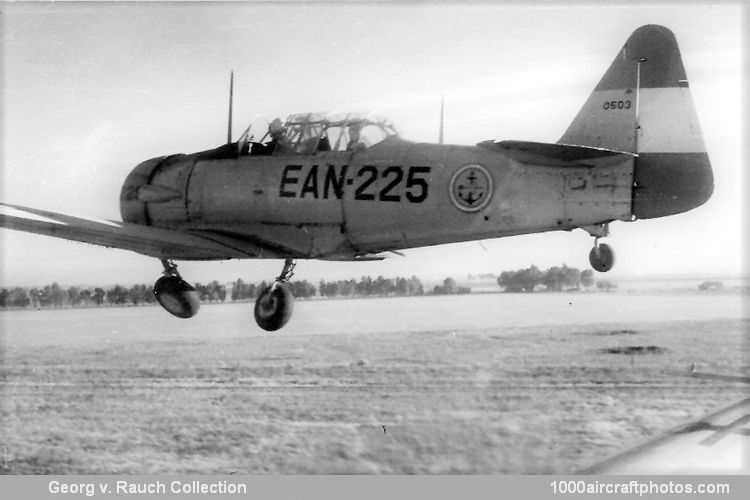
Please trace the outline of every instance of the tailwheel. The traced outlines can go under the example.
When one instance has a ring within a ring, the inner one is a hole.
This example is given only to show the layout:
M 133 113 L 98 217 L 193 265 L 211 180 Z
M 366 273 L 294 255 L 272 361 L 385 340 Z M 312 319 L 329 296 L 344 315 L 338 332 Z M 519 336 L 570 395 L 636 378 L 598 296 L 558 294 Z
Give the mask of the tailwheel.
M 294 306 L 294 297 L 286 283 L 291 277 L 296 263 L 295 259 L 286 259 L 284 267 L 280 275 L 273 284 L 261 291 L 255 303 L 254 314 L 256 322 L 261 328 L 267 331 L 275 331 L 280 329 L 288 322 L 292 315 Z
M 166 311 L 175 316 L 181 318 L 190 318 L 196 315 L 200 306 L 200 302 L 198 294 L 194 287 L 182 279 L 178 272 L 174 263 L 164 260 L 162 262 L 164 266 L 164 275 L 156 281 L 153 288 L 153 292 L 157 301 Z
M 598 238 L 594 246 L 589 255 L 589 258 L 592 268 L 599 272 L 606 272 L 612 269 L 615 261 L 615 257 L 613 249 L 609 245 L 602 243 L 598 243 Z

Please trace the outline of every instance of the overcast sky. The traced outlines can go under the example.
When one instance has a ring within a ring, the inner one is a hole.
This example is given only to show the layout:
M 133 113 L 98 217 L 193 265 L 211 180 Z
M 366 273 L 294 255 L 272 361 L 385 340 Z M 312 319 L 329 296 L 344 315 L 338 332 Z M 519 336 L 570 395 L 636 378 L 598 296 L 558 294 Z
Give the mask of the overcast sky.
M 612 276 L 664 273 L 739 274 L 742 266 L 741 88 L 741 9 L 734 5 L 614 6 L 511 7 L 416 4 L 357 5 L 353 4 L 55 4 L 2 4 L 3 72 L 2 201 L 44 209 L 119 220 L 119 191 L 124 178 L 136 164 L 150 157 L 213 148 L 225 140 L 229 70 L 235 70 L 235 138 L 257 114 L 271 118 L 306 111 L 376 111 L 391 118 L 406 140 L 437 141 L 440 97 L 445 94 L 446 143 L 471 144 L 490 138 L 557 142 L 631 32 L 643 24 L 663 24 L 676 33 L 715 175 L 715 191 L 709 203 L 686 214 L 655 220 L 612 224 L 610 242 L 619 257 Z M 586 269 L 592 240 L 582 229 L 409 250 L 405 256 L 375 263 L 300 262 L 297 279 L 338 279 L 365 275 L 440 277 L 492 272 L 535 265 L 543 268 L 564 264 Z M 1 285 L 152 283 L 162 271 L 158 260 L 131 253 L 0 229 L 3 257 Z M 281 261 L 182 262 L 180 269 L 187 281 L 267 280 L 279 274 Z

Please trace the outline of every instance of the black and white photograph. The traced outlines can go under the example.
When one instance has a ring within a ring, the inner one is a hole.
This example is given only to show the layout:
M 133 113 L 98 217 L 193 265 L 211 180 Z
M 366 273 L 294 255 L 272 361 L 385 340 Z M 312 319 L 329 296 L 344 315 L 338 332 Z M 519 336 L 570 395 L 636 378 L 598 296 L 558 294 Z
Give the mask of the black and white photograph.
M 11 475 L 381 475 L 750 474 L 750 366 L 748 362 L 750 282 L 745 265 L 745 217 L 743 7 L 738 3 L 592 3 L 314 2 L 2 2 L 0 237 L 0 473 Z

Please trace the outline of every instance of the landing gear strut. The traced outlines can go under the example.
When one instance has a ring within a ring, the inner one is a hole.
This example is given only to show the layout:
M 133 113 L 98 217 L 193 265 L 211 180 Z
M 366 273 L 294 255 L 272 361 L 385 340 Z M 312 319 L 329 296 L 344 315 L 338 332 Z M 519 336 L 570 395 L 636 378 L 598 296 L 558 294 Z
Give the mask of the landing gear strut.
M 153 288 L 153 292 L 158 303 L 166 310 L 173 315 L 180 318 L 189 318 L 196 315 L 200 306 L 200 301 L 197 292 L 193 286 L 183 280 L 177 271 L 177 267 L 171 260 L 161 260 L 164 269 L 163 276 L 156 281 Z
M 260 327 L 267 331 L 275 331 L 283 327 L 290 319 L 293 311 L 294 303 L 294 298 L 286 283 L 293 276 L 296 265 L 296 259 L 286 258 L 281 274 L 276 279 L 273 284 L 261 291 L 256 301 L 254 311 L 255 320 Z
M 608 245 L 604 243 L 599 243 L 599 239 L 609 235 L 609 228 L 608 224 L 601 224 L 601 225 L 586 227 L 584 229 L 595 237 L 595 243 L 589 255 L 589 260 L 592 268 L 599 272 L 606 272 L 612 269 L 615 261 L 615 257 L 613 249 Z

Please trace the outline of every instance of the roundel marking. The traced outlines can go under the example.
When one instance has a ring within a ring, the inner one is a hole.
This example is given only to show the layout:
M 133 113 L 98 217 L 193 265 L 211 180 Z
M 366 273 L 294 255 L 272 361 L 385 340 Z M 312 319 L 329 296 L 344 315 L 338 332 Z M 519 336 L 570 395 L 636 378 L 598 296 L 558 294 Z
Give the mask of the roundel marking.
M 486 168 L 478 164 L 469 164 L 458 169 L 454 174 L 451 179 L 449 191 L 451 199 L 455 206 L 459 209 L 466 212 L 475 212 L 485 207 L 489 202 L 493 193 L 493 183 L 491 175 Z

